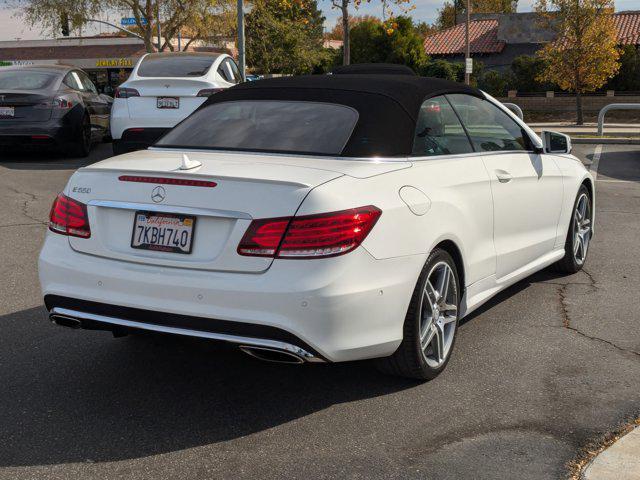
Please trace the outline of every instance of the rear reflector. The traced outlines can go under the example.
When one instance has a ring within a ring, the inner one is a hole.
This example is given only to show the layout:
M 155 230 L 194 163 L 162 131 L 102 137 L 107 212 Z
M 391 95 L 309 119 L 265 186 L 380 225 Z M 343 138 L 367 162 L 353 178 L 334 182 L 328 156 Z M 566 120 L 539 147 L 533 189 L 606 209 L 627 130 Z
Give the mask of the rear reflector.
M 347 210 L 315 215 L 253 220 L 240 243 L 237 250 L 240 255 L 253 256 L 263 256 L 281 258 L 321 258 L 342 255 L 356 248 L 367 236 L 381 215 L 381 210 L 373 206 L 367 206 Z
M 144 183 L 161 184 L 198 187 L 207 187 L 211 188 L 216 187 L 217 183 L 212 181 L 184 179 L 161 177 L 131 176 L 126 175 L 118 177 L 120 181 Z
M 61 193 L 56 198 L 53 203 L 50 213 L 49 222 L 49 229 L 53 232 L 64 235 L 74 236 L 88 239 L 91 235 L 86 205 L 68 197 Z

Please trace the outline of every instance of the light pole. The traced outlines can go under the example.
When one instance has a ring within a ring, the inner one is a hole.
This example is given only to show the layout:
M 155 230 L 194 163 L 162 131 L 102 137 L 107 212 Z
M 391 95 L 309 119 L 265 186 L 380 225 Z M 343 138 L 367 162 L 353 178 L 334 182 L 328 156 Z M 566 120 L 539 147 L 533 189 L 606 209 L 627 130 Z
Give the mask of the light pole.
M 244 7 L 243 0 L 237 0 L 237 31 L 238 29 L 237 37 L 238 57 L 239 67 L 243 82 L 246 80 L 246 68 L 245 45 L 244 18 Z
M 467 0 L 466 9 L 465 37 L 465 82 L 468 86 L 470 83 L 470 78 L 472 67 L 470 68 L 471 59 L 470 54 L 469 28 L 470 26 L 470 11 L 471 1 Z
M 161 31 L 160 10 L 160 0 L 156 0 L 156 4 L 157 28 L 157 33 L 158 37 L 157 44 L 157 49 L 159 53 L 161 49 Z

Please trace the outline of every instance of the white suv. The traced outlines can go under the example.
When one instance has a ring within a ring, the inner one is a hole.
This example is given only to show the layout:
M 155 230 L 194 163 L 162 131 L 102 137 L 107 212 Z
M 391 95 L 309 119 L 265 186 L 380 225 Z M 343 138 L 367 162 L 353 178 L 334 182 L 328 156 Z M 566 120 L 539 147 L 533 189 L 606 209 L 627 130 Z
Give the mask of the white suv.
M 144 55 L 137 63 L 130 76 L 115 92 L 115 98 L 111 112 L 111 131 L 114 154 L 119 154 L 147 147 L 167 131 L 194 111 L 211 95 L 241 82 L 242 76 L 233 58 L 226 54 L 208 53 L 182 53 L 153 53 Z

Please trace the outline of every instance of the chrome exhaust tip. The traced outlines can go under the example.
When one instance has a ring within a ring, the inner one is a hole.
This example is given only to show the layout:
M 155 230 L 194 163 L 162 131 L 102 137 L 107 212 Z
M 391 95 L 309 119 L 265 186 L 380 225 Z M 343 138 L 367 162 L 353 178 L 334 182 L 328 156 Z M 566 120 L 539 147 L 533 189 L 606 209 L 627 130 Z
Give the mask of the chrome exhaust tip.
M 58 314 L 51 314 L 49 318 L 54 323 L 57 325 L 75 329 L 79 329 L 82 328 L 82 321 L 76 318 Z
M 273 348 L 242 345 L 238 348 L 243 352 L 251 356 L 260 360 L 274 363 L 297 364 L 301 364 L 305 362 L 303 358 L 290 352 Z

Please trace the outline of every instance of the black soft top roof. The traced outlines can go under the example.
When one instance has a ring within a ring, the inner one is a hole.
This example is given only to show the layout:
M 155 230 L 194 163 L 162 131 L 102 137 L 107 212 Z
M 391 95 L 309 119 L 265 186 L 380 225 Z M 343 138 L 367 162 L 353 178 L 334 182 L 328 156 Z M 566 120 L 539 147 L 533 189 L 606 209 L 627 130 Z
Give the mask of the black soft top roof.
M 460 93 L 483 97 L 479 90 L 462 84 L 434 78 L 404 75 L 366 74 L 341 74 L 337 75 L 319 75 L 284 77 L 247 82 L 211 96 L 200 108 L 216 103 L 240 100 L 285 100 L 330 103 L 345 105 L 357 110 L 359 114 L 358 122 L 351 138 L 342 152 L 342 156 L 359 157 L 384 156 L 406 156 L 411 154 L 418 115 L 422 103 L 428 98 L 449 93 Z

